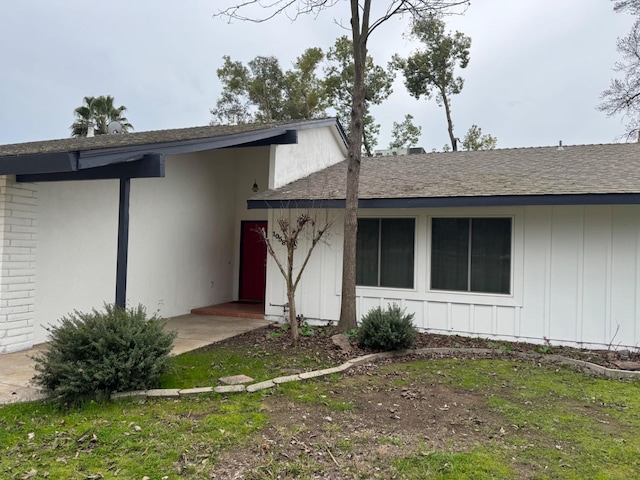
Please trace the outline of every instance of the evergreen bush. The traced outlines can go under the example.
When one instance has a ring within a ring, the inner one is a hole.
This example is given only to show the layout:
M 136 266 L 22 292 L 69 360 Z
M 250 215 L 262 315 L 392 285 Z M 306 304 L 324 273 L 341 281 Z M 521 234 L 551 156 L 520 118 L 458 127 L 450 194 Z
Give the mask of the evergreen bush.
M 167 364 L 176 332 L 164 332 L 162 320 L 155 315 L 148 318 L 144 307 L 140 305 L 135 308 L 122 309 L 114 305 L 105 304 L 103 312 L 93 309 L 91 313 L 74 312 L 62 318 L 58 325 L 48 327 L 49 343 L 46 349 L 34 358 L 36 371 L 33 382 L 49 396 L 63 403 L 78 403 L 91 399 L 108 399 L 112 392 L 142 390 L 156 386 Z
M 361 325 L 358 331 L 358 343 L 361 347 L 374 350 L 385 351 L 391 351 L 407 349 L 412 347 L 415 341 L 417 331 L 413 324 L 414 314 L 405 315 L 405 312 L 395 303 L 389 306 L 384 310 L 380 307 L 371 310 L 362 318 Z

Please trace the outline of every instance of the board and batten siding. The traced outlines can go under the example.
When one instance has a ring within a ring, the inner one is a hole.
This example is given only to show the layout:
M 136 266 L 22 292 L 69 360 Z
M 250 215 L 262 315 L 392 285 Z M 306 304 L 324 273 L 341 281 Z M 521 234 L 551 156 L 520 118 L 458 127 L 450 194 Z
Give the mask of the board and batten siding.
M 378 210 L 360 209 L 360 218 L 416 218 L 414 289 L 400 289 L 357 287 L 357 309 L 359 318 L 372 308 L 395 302 L 415 316 L 414 324 L 423 331 L 512 340 L 591 347 L 637 347 L 640 341 L 640 205 L 606 205 L 602 206 L 552 206 Z M 511 217 L 513 221 L 511 295 L 501 295 L 433 291 L 429 290 L 430 254 L 430 217 L 477 217 Z M 336 321 L 339 317 L 342 250 L 342 211 L 328 209 L 324 214 L 333 219 L 333 226 L 326 242 L 316 248 L 297 292 L 297 311 L 307 319 Z M 268 305 L 286 303 L 286 293 L 281 275 L 269 259 L 266 314 L 273 318 L 282 318 L 282 308 Z M 272 224 L 284 211 L 270 211 Z M 305 252 L 305 245 L 300 245 L 299 252 Z

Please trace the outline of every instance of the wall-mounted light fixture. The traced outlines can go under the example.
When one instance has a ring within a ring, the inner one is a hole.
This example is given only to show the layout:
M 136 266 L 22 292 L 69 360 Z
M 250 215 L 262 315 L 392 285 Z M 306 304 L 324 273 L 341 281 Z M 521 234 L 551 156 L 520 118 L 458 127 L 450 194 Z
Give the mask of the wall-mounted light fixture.
M 257 183 L 255 179 L 254 182 L 254 183 L 252 187 L 252 191 L 255 193 L 256 192 L 258 192 L 259 188 Z

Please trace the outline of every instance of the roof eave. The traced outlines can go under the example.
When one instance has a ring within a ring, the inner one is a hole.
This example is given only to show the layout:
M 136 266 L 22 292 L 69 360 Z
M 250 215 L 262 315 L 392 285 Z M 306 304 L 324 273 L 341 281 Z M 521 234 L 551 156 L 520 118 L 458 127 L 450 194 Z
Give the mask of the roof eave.
M 453 207 L 521 206 L 566 205 L 591 205 L 640 204 L 640 193 L 603 193 L 591 194 L 554 194 L 532 195 L 506 195 L 484 196 L 392 198 L 361 198 L 358 202 L 358 207 L 364 209 L 399 208 L 428 208 Z M 345 207 L 345 199 L 256 199 L 247 201 L 247 209 L 307 209 L 311 208 L 326 209 L 340 209 Z
M 0 158 L 0 175 L 14 174 L 20 175 L 71 172 L 91 168 L 106 166 L 112 164 L 136 161 L 148 154 L 169 155 L 232 147 L 278 144 L 294 144 L 298 141 L 296 129 L 292 129 L 290 124 L 280 127 L 271 127 L 267 129 L 245 132 L 224 136 L 150 143 L 135 145 L 88 150 L 25 154 L 5 157 Z
M 246 146 L 256 146 L 260 143 L 265 144 L 297 144 L 297 131 L 289 128 L 281 128 L 275 127 L 267 131 L 261 130 L 217 137 L 210 137 L 198 139 L 182 140 L 104 149 L 80 151 L 79 168 L 91 168 L 105 165 L 119 161 L 125 161 L 129 158 L 135 159 L 144 153 L 153 153 L 167 155 L 174 155 L 208 150 Z

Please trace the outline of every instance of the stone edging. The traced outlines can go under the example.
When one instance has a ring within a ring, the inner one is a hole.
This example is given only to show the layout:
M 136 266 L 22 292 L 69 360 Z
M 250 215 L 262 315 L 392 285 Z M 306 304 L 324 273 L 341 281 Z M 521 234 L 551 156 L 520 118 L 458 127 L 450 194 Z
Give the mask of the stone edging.
M 534 354 L 523 352 L 513 352 L 494 349 L 472 348 L 424 348 L 392 352 L 374 353 L 354 358 L 336 367 L 279 377 L 264 381 L 247 385 L 233 385 L 184 389 L 154 389 L 141 391 L 119 392 L 112 394 L 111 399 L 133 398 L 137 399 L 146 398 L 177 398 L 209 393 L 233 393 L 244 392 L 251 393 L 275 387 L 280 384 L 295 381 L 305 380 L 342 372 L 352 368 L 375 360 L 413 355 L 443 355 L 475 354 L 495 356 L 512 356 L 527 359 L 533 359 L 551 363 L 573 366 L 583 369 L 588 373 L 615 379 L 621 379 L 640 378 L 640 371 L 632 371 L 613 369 L 588 362 L 551 354 Z

